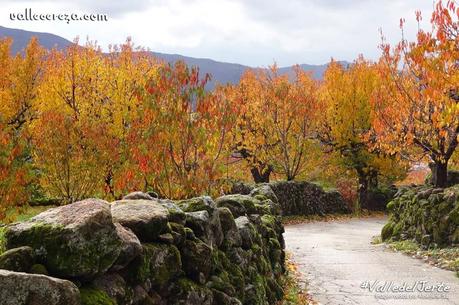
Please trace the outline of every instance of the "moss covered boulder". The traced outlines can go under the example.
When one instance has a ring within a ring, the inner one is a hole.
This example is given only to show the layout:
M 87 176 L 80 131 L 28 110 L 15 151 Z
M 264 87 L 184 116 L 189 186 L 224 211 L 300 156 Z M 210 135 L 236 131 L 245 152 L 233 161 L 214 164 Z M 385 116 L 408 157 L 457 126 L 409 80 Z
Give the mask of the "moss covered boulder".
M 90 287 L 84 288 L 82 289 L 84 297 L 85 293 L 89 300 L 91 294 L 94 299 L 94 295 L 102 295 L 106 302 L 115 302 L 115 304 L 133 304 L 134 293 L 132 288 L 128 286 L 126 282 L 123 277 L 116 273 L 109 273 L 97 278 L 92 282 Z
M 34 263 L 34 253 L 32 248 L 27 246 L 22 247 L 14 248 L 7 251 L 0 255 L 0 269 L 2 269 L 19 272 L 28 272 Z
M 261 196 L 265 198 L 263 199 L 269 199 L 275 203 L 278 203 L 279 201 L 277 196 L 272 189 L 268 184 L 261 184 L 263 185 L 259 185 L 253 189 L 250 193 L 251 196 L 254 197 Z
M 206 210 L 211 215 L 216 208 L 216 205 L 212 198 L 208 196 L 202 196 L 200 197 L 199 197 L 183 200 L 177 202 L 177 204 L 183 211 L 188 212 L 193 212 Z
M 181 256 L 179 250 L 173 245 L 149 243 L 142 244 L 143 250 L 142 255 L 137 258 L 129 265 L 125 271 L 126 277 L 131 279 L 132 282 L 142 284 L 148 281 L 152 285 L 156 287 L 161 287 L 181 274 L 182 265 Z
M 205 242 L 212 246 L 218 247 L 222 244 L 224 236 L 222 230 L 219 214 L 217 210 L 210 213 L 206 210 L 201 210 L 203 211 L 189 212 L 186 213 L 186 226 L 192 229 L 196 237 L 200 238 Z
M 167 227 L 169 212 L 158 200 L 120 200 L 112 203 L 111 208 L 111 212 L 113 217 L 113 221 L 117 222 L 133 231 L 142 242 L 148 242 L 155 241 L 160 235 L 168 230 L 168 225 Z
M 186 218 L 186 216 L 184 212 L 177 204 L 172 201 L 167 199 L 162 199 L 164 200 L 160 200 L 160 204 L 167 209 L 169 213 L 168 218 L 169 221 L 172 222 L 179 224 L 185 224 Z
M 180 305 L 208 305 L 219 304 L 214 302 L 213 294 L 210 288 L 200 285 L 186 278 L 180 278 L 178 281 L 174 282 L 171 288 L 171 298 L 169 304 Z
M 247 214 L 253 214 L 258 212 L 256 205 L 260 201 L 249 195 L 234 194 L 232 195 L 228 195 L 220 197 L 216 199 L 216 203 L 218 207 L 225 207 L 229 209 L 232 213 L 234 217 L 243 216 Z
M 56 305 L 80 305 L 80 294 L 78 288 L 70 281 L 54 278 L 43 275 L 30 274 L 0 270 L 0 305 Z
M 187 276 L 196 281 L 200 283 L 204 284 L 210 275 L 213 270 L 214 266 L 214 262 L 212 259 L 212 250 L 210 246 L 198 239 L 194 240 L 196 241 L 187 240 L 181 250 L 181 254 L 182 258 L 183 268 Z
M 120 252 L 121 240 L 112 221 L 109 204 L 103 200 L 93 199 L 89 199 L 75 203 L 48 210 L 23 223 L 16 223 L 7 227 L 5 236 L 8 249 L 23 246 L 29 246 L 33 249 L 38 263 L 44 264 L 51 275 L 66 278 L 90 278 L 105 272 L 110 268 L 118 257 Z

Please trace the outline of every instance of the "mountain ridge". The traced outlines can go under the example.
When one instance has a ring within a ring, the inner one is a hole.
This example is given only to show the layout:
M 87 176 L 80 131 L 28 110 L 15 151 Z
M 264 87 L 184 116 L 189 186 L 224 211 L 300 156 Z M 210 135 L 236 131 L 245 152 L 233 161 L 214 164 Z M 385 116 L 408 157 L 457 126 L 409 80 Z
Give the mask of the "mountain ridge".
M 248 69 L 267 69 L 262 67 L 253 67 L 236 63 L 224 62 L 219 61 L 209 58 L 204 58 L 192 57 L 179 54 L 172 54 L 150 51 L 153 56 L 170 63 L 174 63 L 179 60 L 183 60 L 188 66 L 198 66 L 201 73 L 205 74 L 207 73 L 211 74 L 212 78 L 207 89 L 212 89 L 217 83 L 224 84 L 229 83 L 234 84 L 238 83 L 243 73 Z M 72 42 L 60 36 L 50 33 L 29 31 L 25 30 L 4 27 L 0 25 L 0 38 L 9 37 L 13 38 L 12 49 L 13 54 L 23 51 L 29 40 L 35 36 L 43 47 L 47 49 L 55 48 L 62 49 L 73 43 Z M 324 72 L 329 63 L 321 65 L 317 65 L 301 64 L 299 65 L 303 70 L 311 72 L 314 79 L 322 79 Z M 279 73 L 284 74 L 293 75 L 293 66 L 279 67 Z M 347 62 L 342 63 L 347 64 Z

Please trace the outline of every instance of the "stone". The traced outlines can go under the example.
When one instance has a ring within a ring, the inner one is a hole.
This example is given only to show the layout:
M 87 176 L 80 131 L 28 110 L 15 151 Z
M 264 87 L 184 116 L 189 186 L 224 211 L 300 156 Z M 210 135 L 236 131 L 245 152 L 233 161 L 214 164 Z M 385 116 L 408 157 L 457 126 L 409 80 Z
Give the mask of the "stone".
M 216 205 L 212 198 L 208 196 L 202 196 L 200 197 L 199 197 L 183 200 L 177 202 L 177 204 L 183 211 L 188 212 L 207 211 L 211 215 L 216 208 Z
M 28 246 L 24 246 L 22 247 L 14 248 L 7 251 L 0 255 L 0 269 L 3 269 L 11 271 L 22 272 L 28 272 L 34 263 L 34 253 L 32 248 Z
M 183 244 L 187 236 L 184 225 L 175 223 L 171 222 L 173 223 L 170 223 L 171 229 L 171 233 L 173 238 L 173 242 L 175 246 L 181 247 Z
M 112 203 L 111 210 L 113 218 L 113 221 L 119 223 L 125 227 L 131 229 L 141 242 L 148 242 L 155 241 L 159 235 L 168 231 L 168 226 L 167 226 L 169 214 L 168 210 L 155 200 L 122 200 L 120 201 L 116 201 Z
M 36 264 L 32 265 L 29 271 L 29 273 L 36 274 L 49 275 L 48 271 L 47 271 L 45 266 L 41 264 Z
M 218 207 L 227 207 L 232 213 L 234 217 L 245 216 L 243 215 L 257 213 L 257 210 L 255 204 L 259 202 L 258 200 L 248 195 L 232 194 L 234 195 L 228 195 L 217 198 L 216 203 Z
M 170 222 L 176 223 L 184 225 L 186 220 L 186 216 L 183 210 L 176 204 L 173 201 L 166 199 L 162 200 L 160 200 L 160 204 L 167 209 L 169 213 L 168 218 Z
M 270 199 L 272 202 L 277 203 L 279 202 L 277 196 L 272 189 L 268 184 L 263 184 L 259 186 L 258 186 L 255 188 L 250 192 L 250 196 L 254 197 L 257 196 L 262 196 L 266 198 L 264 199 Z
M 116 273 L 109 273 L 95 279 L 92 283 L 92 287 L 105 293 L 110 299 L 115 300 L 117 304 L 133 304 L 132 296 L 133 292 L 131 288 L 128 287 L 123 277 Z
M 179 305 L 207 305 L 218 304 L 214 303 L 212 291 L 208 288 L 204 286 L 198 284 L 186 278 L 181 278 L 176 282 L 174 283 L 171 289 L 172 295 L 170 304 Z
M 233 216 L 230 210 L 224 207 L 225 208 L 218 208 L 219 217 L 223 234 L 224 234 L 223 242 L 224 248 L 238 247 L 241 246 L 242 240 L 240 234 Z
M 188 277 L 194 280 L 203 284 L 209 276 L 212 271 L 212 249 L 206 244 L 198 239 L 194 241 L 187 240 L 181 250 L 183 268 Z
M 20 246 L 29 246 L 34 249 L 37 262 L 43 264 L 51 275 L 66 278 L 82 278 L 87 279 L 105 273 L 113 264 L 118 257 L 120 250 L 121 241 L 112 220 L 109 204 L 105 201 L 97 199 L 88 199 L 48 210 L 23 223 L 16 223 L 8 226 L 5 235 L 8 250 Z
M 206 211 L 198 211 L 194 212 L 187 212 L 186 215 L 186 226 L 192 229 L 196 237 L 200 238 L 206 241 L 210 240 L 209 239 L 209 213 Z
M 142 192 L 138 191 L 134 192 L 132 192 L 122 198 L 124 200 L 154 200 L 154 198 L 147 193 Z
M 130 262 L 142 253 L 142 246 L 139 240 L 135 234 L 129 229 L 124 227 L 120 223 L 115 223 L 116 231 L 118 235 L 122 242 L 121 246 L 121 250 L 119 255 L 117 259 L 111 268 L 112 271 L 117 271 L 122 269 L 127 266 Z
M 211 290 L 213 294 L 214 304 L 223 305 L 242 305 L 241 301 L 234 297 L 231 297 L 223 292 L 215 289 L 211 289 Z
M 142 245 L 143 249 L 142 255 L 133 261 L 133 263 L 127 268 L 126 272 L 127 276 L 133 278 L 134 282 L 141 284 L 148 280 L 153 287 L 161 287 L 176 277 L 181 274 L 182 264 L 180 252 L 174 245 L 150 243 L 146 243 Z
M 7 271 L 8 270 L 0 270 L 0 305 L 80 305 L 80 294 L 78 289 L 72 282 L 43 275 L 31 274 Z
M 392 222 L 388 222 L 382 229 L 381 234 L 381 239 L 384 241 L 388 240 L 392 235 L 394 226 Z
M 254 244 L 255 234 L 256 234 L 254 226 L 246 216 L 242 216 L 235 219 L 235 222 L 240 234 L 242 242 L 242 248 L 247 250 L 252 248 L 253 242 Z

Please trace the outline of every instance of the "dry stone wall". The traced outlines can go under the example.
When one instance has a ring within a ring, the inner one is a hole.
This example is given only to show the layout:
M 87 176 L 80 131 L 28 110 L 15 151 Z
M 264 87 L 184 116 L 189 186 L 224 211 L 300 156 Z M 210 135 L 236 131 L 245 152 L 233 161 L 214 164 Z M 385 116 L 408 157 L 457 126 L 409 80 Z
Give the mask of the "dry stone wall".
M 455 245 L 459 245 L 459 185 L 443 189 L 434 187 L 427 185 L 418 186 L 404 187 L 400 188 L 392 201 L 388 203 L 387 207 L 390 216 L 387 224 L 383 227 L 381 235 L 383 240 L 414 240 L 421 244 L 424 248 L 435 247 L 441 247 Z
M 321 187 L 313 183 L 302 181 L 277 181 L 267 184 L 263 184 L 255 186 L 247 184 L 239 183 L 234 184 L 232 191 L 234 193 L 250 194 L 254 196 L 263 188 L 269 188 L 274 194 L 278 198 L 281 209 L 284 216 L 297 215 L 321 215 L 330 214 L 349 213 L 351 212 L 341 194 L 337 191 L 326 191 Z
M 0 256 L 0 305 L 60 305 L 162 304 L 217 305 L 262 305 L 273 304 L 284 296 L 281 284 L 285 270 L 284 263 L 285 257 L 279 200 L 270 187 L 262 186 L 249 195 L 234 194 L 217 198 L 201 197 L 180 201 L 155 199 L 146 194 L 138 192 L 130 194 L 122 200 L 110 203 L 97 199 L 89 199 L 46 211 L 25 222 L 12 224 L 6 230 L 7 251 Z

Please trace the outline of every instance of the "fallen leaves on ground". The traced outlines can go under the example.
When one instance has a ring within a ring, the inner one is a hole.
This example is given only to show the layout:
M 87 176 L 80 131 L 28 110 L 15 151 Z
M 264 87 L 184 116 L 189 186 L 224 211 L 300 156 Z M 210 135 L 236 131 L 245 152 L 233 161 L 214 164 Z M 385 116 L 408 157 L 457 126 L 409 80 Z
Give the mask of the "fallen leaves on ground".
M 282 220 L 284 225 L 291 225 L 305 223 L 321 221 L 323 222 L 338 221 L 353 219 L 357 219 L 373 217 L 381 217 L 387 215 L 383 212 L 362 210 L 360 213 L 346 214 L 337 214 L 315 215 L 293 216 L 284 216 Z

